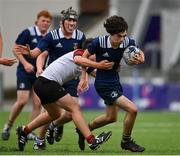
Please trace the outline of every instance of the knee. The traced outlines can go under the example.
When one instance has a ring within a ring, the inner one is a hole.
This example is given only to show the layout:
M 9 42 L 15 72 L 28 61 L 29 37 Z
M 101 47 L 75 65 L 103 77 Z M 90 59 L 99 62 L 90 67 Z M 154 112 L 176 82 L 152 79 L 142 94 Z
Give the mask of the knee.
M 20 107 L 24 107 L 28 101 L 29 100 L 23 99 L 17 101 L 17 105 Z
M 134 115 L 137 115 L 138 111 L 138 108 L 135 106 L 130 108 L 130 113 Z
M 108 123 L 112 123 L 117 121 L 117 116 L 109 116 L 106 118 Z
M 49 114 L 49 115 L 53 121 L 61 117 L 61 114 L 57 112 L 52 113 L 54 114 L 50 113 Z
M 66 113 L 65 115 L 68 120 L 72 120 L 72 116 L 71 113 L 67 112 Z
M 41 110 L 42 106 L 40 102 L 33 102 L 33 108 L 36 110 Z
M 70 114 L 71 113 L 75 113 L 80 111 L 80 106 L 78 104 L 74 104 L 73 107 L 70 108 L 70 111 L 69 116 Z

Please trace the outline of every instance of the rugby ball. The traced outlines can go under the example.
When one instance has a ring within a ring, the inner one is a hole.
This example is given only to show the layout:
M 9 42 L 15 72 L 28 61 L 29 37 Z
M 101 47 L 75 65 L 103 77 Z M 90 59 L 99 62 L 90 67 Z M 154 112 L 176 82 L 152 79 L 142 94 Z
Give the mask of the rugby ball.
M 136 54 L 140 52 L 140 49 L 135 46 L 131 45 L 132 46 L 128 46 L 124 51 L 123 56 L 123 60 L 124 60 L 126 64 L 131 65 L 129 61 L 134 59 L 133 58 Z

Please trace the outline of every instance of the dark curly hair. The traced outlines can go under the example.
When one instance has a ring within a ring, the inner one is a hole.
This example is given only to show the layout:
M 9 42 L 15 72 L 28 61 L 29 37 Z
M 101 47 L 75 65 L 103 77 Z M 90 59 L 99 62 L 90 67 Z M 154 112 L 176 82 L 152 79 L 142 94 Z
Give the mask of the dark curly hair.
M 84 42 L 83 40 L 82 47 L 83 50 L 87 49 L 87 48 L 91 43 L 93 39 L 94 38 L 87 38 Z
M 107 32 L 112 35 L 120 33 L 128 30 L 128 25 L 126 21 L 123 19 L 125 18 L 115 15 L 113 16 L 112 16 L 106 19 L 106 21 L 104 23 L 104 27 L 105 27 Z

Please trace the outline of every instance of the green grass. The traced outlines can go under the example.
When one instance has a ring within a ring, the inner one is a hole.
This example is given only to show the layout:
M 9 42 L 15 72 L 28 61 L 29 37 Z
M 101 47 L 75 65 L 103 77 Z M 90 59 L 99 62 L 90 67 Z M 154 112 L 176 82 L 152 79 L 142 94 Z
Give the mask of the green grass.
M 148 155 L 176 155 L 180 154 L 180 113 L 166 112 L 139 112 L 135 125 L 133 132 L 133 136 L 138 144 L 145 146 L 146 150 L 142 153 L 134 153 L 120 149 L 120 144 L 122 129 L 122 122 L 125 114 L 122 112 L 119 113 L 118 121 L 117 122 L 98 129 L 93 132 L 96 134 L 98 134 L 103 131 L 111 130 L 113 134 L 111 138 L 103 145 L 96 151 L 91 151 L 86 144 L 86 151 L 80 151 L 77 144 L 77 135 L 75 132 L 75 128 L 72 122 L 65 125 L 64 135 L 62 141 L 53 145 L 47 145 L 47 149 L 42 151 L 37 151 L 33 150 L 33 141 L 29 141 L 26 145 L 24 152 L 17 151 L 17 142 L 15 128 L 19 125 L 26 124 L 29 117 L 29 113 L 23 112 L 18 118 L 11 132 L 11 136 L 9 141 L 2 141 L 0 138 L 0 154 L 6 155 L 22 155 L 20 154 L 27 155 L 94 155 L 92 154 L 101 155 L 129 155 L 133 154 L 141 155 L 139 154 Z M 85 117 L 88 122 L 98 115 L 102 114 L 102 111 L 83 111 Z M 0 126 L 1 132 L 6 119 L 7 121 L 8 114 L 7 112 L 0 112 L 1 117 L 0 122 Z

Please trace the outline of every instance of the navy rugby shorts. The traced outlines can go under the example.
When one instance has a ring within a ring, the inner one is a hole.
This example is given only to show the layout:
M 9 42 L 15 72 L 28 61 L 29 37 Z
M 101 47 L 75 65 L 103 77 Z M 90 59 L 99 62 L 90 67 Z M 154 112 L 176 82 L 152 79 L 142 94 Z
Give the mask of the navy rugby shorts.
M 120 84 L 116 85 L 118 84 L 114 85 L 104 84 L 100 84 L 97 82 L 95 82 L 95 87 L 98 94 L 104 101 L 105 104 L 107 105 L 111 105 L 123 94 L 123 90 L 121 85 Z
M 35 77 L 31 76 L 17 76 L 17 88 L 15 89 L 20 90 L 29 90 L 29 92 L 32 88 L 34 83 L 37 78 L 34 76 Z

